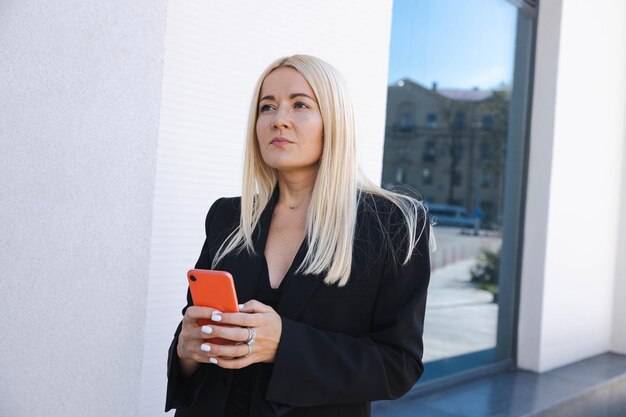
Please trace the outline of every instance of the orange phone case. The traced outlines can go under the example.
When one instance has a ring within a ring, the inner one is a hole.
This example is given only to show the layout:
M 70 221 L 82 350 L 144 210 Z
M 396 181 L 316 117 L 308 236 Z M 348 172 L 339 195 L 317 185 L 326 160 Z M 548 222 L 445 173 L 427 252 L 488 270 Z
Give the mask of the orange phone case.
M 210 307 L 223 312 L 238 312 L 238 303 L 233 279 L 230 273 L 223 271 L 196 269 L 188 271 L 187 276 L 193 303 L 195 306 Z M 207 341 L 216 344 L 229 344 L 234 342 L 219 338 L 208 338 Z M 198 320 L 199 325 L 212 324 L 217 324 L 223 326 L 229 326 L 208 320 Z

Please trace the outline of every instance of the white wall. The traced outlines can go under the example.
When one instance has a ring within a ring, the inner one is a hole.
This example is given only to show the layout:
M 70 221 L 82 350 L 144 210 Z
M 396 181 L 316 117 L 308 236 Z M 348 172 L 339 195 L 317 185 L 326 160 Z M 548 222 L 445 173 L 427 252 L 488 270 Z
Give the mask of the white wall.
M 612 338 L 621 339 L 621 329 L 613 325 L 613 317 L 624 310 L 622 306 L 613 307 L 614 290 L 622 291 L 617 297 L 624 297 L 623 276 L 617 276 L 616 270 L 620 196 L 623 182 L 624 115 L 626 111 L 626 4 L 620 0 L 602 0 L 591 3 L 579 0 L 541 2 L 540 7 L 530 157 L 519 327 L 518 361 L 522 368 L 543 371 L 610 350 Z
M 624 119 L 625 127 L 623 133 L 623 147 L 621 185 L 620 224 L 619 226 L 616 247 L 616 258 L 615 273 L 616 281 L 614 291 L 614 308 L 612 338 L 612 351 L 626 355 L 626 255 L 626 155 L 626 109 L 624 115 Z
M 29 0 L 3 0 L 0 11 L 0 295 L 0 415 L 16 417 L 127 416 L 137 415 L 150 247 L 151 220 L 165 21 L 165 1 L 92 1 L 64 0 L 49 2 Z
M 251 0 L 235 2 L 198 2 L 187 0 L 169 0 L 168 8 L 161 119 L 159 138 L 144 357 L 141 394 L 141 416 L 161 415 L 164 406 L 166 353 L 185 301 L 186 271 L 193 266 L 199 254 L 204 236 L 204 216 L 215 198 L 240 194 L 244 132 L 254 83 L 264 68 L 279 57 L 299 53 L 317 55 L 337 67 L 348 80 L 355 101 L 360 132 L 360 155 L 363 167 L 372 179 L 380 181 L 384 133 L 388 56 L 391 16 L 391 1 L 364 2 L 355 0 L 343 1 L 294 2 L 283 0 L 268 3 Z

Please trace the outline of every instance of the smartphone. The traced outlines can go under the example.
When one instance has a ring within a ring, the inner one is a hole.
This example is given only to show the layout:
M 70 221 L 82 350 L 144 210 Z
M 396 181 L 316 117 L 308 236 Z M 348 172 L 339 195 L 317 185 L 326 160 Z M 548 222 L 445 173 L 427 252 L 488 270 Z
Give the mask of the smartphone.
M 187 276 L 193 303 L 195 306 L 210 307 L 223 312 L 239 312 L 238 303 L 232 275 L 224 271 L 196 269 L 188 270 Z M 217 344 L 230 344 L 235 342 L 219 338 L 208 338 L 207 341 Z M 221 326 L 228 326 L 208 319 L 198 320 L 199 325 L 212 324 L 217 324 Z

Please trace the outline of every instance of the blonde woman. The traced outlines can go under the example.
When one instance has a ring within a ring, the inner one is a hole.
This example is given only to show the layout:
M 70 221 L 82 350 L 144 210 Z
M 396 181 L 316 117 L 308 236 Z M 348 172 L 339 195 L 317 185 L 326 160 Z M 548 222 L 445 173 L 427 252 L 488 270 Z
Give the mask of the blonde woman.
M 351 101 L 344 82 L 335 69 L 316 57 L 297 55 L 277 60 L 262 74 L 255 89 L 247 135 L 242 198 L 224 198 L 214 202 L 206 218 L 206 240 L 195 268 L 227 270 L 233 275 L 239 300 L 244 303 L 238 313 L 224 313 L 192 305 L 190 295 L 169 353 L 166 410 L 177 408 L 176 416 L 370 416 L 370 401 L 396 398 L 406 393 L 422 374 L 422 331 L 429 274 L 429 226 L 423 206 L 416 200 L 383 190 L 359 174 L 356 159 L 356 137 Z M 211 344 L 213 336 L 233 341 L 230 345 Z M 211 319 L 218 324 L 199 327 L 198 319 Z

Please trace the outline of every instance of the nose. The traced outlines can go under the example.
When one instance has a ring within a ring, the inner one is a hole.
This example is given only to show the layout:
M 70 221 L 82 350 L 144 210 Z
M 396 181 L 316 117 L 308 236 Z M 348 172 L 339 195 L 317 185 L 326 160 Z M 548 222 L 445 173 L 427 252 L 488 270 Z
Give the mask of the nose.
M 281 108 L 279 108 L 275 113 L 272 122 L 272 128 L 277 129 L 282 129 L 287 128 L 291 125 L 290 124 L 288 116 L 285 111 Z

